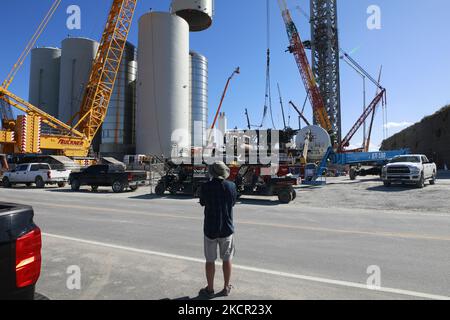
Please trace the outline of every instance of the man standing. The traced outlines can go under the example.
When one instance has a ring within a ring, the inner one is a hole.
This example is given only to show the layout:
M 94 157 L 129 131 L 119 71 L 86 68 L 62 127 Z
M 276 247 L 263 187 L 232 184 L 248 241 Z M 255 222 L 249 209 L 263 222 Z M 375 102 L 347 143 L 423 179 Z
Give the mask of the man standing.
M 208 286 L 200 291 L 200 295 L 209 298 L 214 298 L 214 292 L 215 262 L 217 258 L 217 247 L 219 247 L 220 257 L 223 262 L 224 284 L 224 288 L 219 294 L 225 297 L 229 295 L 232 287 L 230 283 L 232 267 L 232 260 L 235 251 L 234 240 L 233 207 L 235 206 L 237 198 L 237 193 L 235 184 L 226 180 L 230 174 L 230 170 L 223 162 L 219 161 L 208 167 L 209 174 L 212 179 L 210 182 L 204 184 L 201 189 L 200 200 L 201 205 L 205 207 L 204 213 L 205 217 L 204 222 L 204 247 L 206 262 L 206 275 Z

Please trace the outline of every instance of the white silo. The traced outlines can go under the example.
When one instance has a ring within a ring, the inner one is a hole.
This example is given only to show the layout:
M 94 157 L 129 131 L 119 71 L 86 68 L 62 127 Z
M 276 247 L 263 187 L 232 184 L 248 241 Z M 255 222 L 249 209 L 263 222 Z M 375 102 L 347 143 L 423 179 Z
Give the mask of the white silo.
M 61 50 L 57 48 L 42 47 L 44 48 L 36 48 L 31 51 L 31 67 L 30 72 L 29 101 L 32 105 L 36 106 L 47 113 L 55 117 L 59 116 L 58 115 L 59 87 Z
M 210 27 L 212 24 L 214 13 L 214 0 L 173 0 L 171 7 L 171 12 L 176 14 L 184 19 L 188 22 L 190 27 L 190 31 L 202 31 Z
M 175 15 L 161 12 L 151 12 L 142 16 L 139 21 L 138 70 L 136 122 L 136 153 L 163 156 L 167 158 L 190 154 L 191 140 L 190 136 L 189 89 L 189 26 L 185 20 Z
M 208 61 L 206 57 L 191 50 L 190 55 L 190 98 L 191 124 L 192 146 L 197 147 L 202 147 L 206 145 L 206 136 L 208 121 Z
M 96 41 L 84 38 L 67 38 L 62 43 L 62 47 L 59 94 L 59 119 L 67 124 L 73 118 L 72 125 L 76 123 L 80 117 L 72 118 L 76 113 L 80 111 L 80 107 L 84 94 L 84 90 L 89 78 L 92 67 L 99 45 Z
M 127 41 L 121 63 L 109 105 L 106 117 L 102 125 L 100 151 L 103 156 L 111 156 L 120 159 L 125 155 L 135 153 L 134 137 L 135 123 L 134 117 L 136 108 L 136 91 L 137 65 L 137 48 L 132 44 Z

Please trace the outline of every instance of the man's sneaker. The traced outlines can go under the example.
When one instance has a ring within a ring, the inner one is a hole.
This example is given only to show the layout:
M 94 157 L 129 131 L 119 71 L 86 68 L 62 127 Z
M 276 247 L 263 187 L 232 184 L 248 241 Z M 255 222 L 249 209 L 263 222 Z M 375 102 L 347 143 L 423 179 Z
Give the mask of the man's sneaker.
M 233 287 L 232 285 L 229 285 L 223 289 L 220 293 L 221 296 L 229 296 Z
M 206 287 L 202 289 L 199 292 L 199 296 L 209 299 L 211 299 L 215 297 L 214 291 L 210 291 L 209 292 L 208 287 Z

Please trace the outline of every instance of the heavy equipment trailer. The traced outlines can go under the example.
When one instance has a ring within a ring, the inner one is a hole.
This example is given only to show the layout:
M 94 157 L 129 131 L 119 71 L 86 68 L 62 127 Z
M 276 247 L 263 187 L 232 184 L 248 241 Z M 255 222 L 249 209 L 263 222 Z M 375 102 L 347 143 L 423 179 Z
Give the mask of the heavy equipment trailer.
M 290 167 L 281 165 L 275 174 L 270 165 L 256 165 L 244 164 L 230 166 L 230 176 L 227 180 L 235 182 L 239 196 L 245 195 L 258 196 L 277 196 L 281 203 L 288 203 L 292 201 L 296 198 L 296 193 L 294 186 L 298 184 L 298 179 L 290 174 Z M 168 164 L 168 169 L 166 174 L 159 181 L 155 189 L 157 195 L 162 196 L 167 191 L 173 195 L 180 194 L 185 194 L 197 197 L 200 195 L 201 186 L 209 180 L 207 164 L 199 165 L 180 165 Z

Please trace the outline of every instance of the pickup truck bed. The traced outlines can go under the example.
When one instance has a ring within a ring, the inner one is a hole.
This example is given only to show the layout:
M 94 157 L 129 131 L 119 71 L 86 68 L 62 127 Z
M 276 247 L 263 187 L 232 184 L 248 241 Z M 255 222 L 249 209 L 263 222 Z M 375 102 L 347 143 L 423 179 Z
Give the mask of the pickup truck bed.
M 34 299 L 35 289 L 35 285 L 40 275 L 41 263 L 41 233 L 38 227 L 34 224 L 33 219 L 34 213 L 32 207 L 0 202 L 0 300 L 29 300 Z

